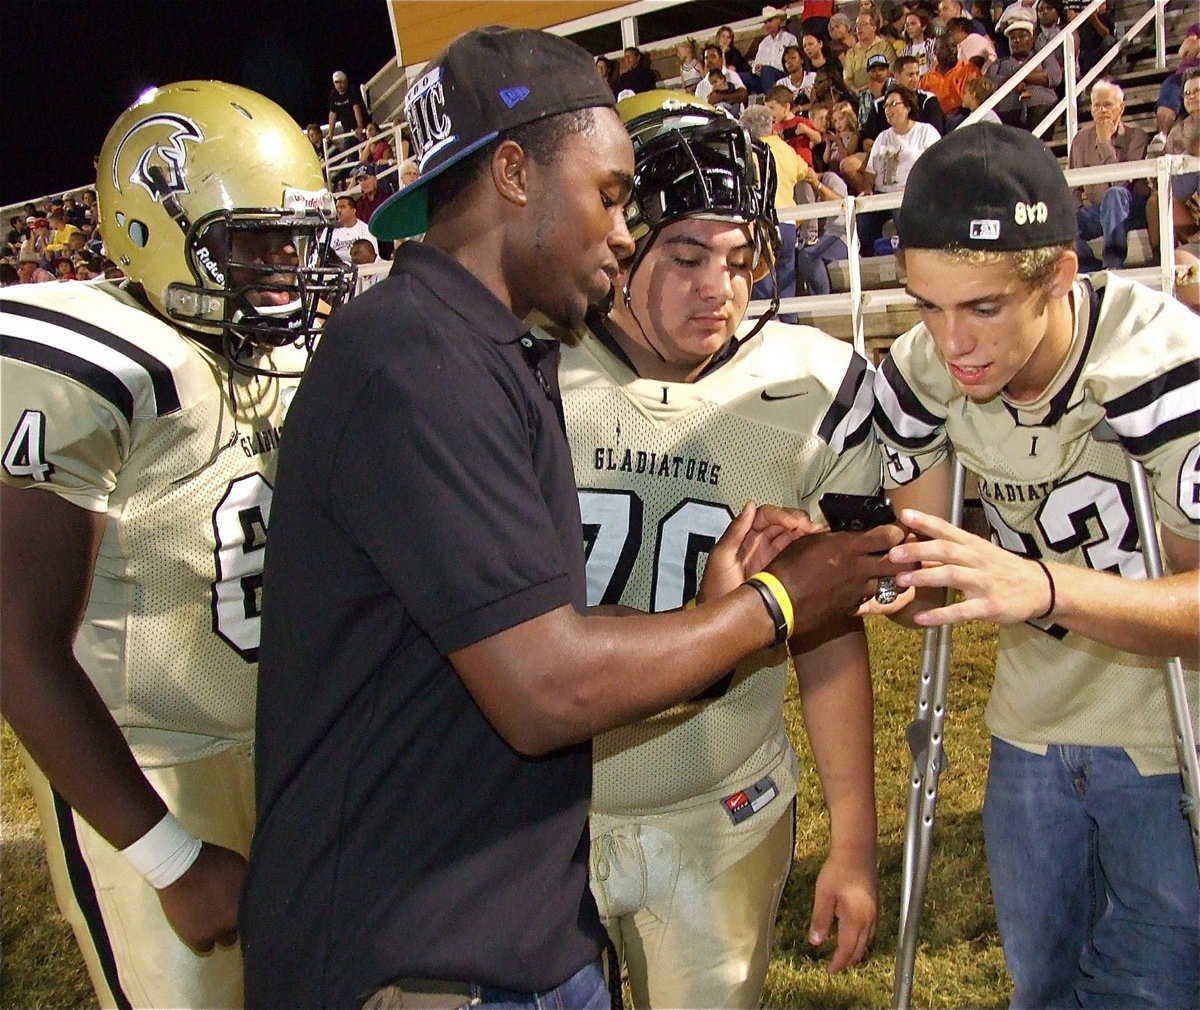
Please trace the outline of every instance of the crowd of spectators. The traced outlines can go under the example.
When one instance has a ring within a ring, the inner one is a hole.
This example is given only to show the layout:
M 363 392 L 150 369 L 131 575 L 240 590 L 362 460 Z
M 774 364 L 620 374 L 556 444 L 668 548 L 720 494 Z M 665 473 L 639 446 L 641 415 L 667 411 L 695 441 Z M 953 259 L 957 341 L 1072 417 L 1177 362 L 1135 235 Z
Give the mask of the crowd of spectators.
M 664 82 L 641 50 L 626 50 L 620 73 L 605 56 L 597 59 L 597 69 L 617 95 L 675 85 L 741 119 L 746 128 L 782 141 L 770 144 L 787 191 L 779 197 L 778 207 L 899 191 L 920 154 L 959 126 L 1012 78 L 1023 74 L 1022 81 L 981 117 L 1033 131 L 1063 97 L 1063 47 L 1054 44 L 1070 19 L 1063 0 L 862 0 L 857 10 L 809 0 L 802 4 L 763 8 L 760 37 L 742 52 L 731 26 L 721 26 L 705 46 L 690 38 L 675 47 L 679 77 Z M 1184 117 L 1184 82 L 1190 68 L 1200 65 L 1200 25 L 1192 28 L 1178 53 L 1179 66 L 1161 86 L 1156 139 L 1118 117 L 1113 131 L 1087 122 L 1074 146 L 1071 164 L 1090 165 L 1133 160 L 1166 149 L 1167 135 Z M 1085 269 L 1124 265 L 1129 228 L 1145 227 L 1148 186 L 1144 181 L 1080 188 L 1080 256 Z M 826 218 L 783 231 L 784 260 L 775 278 L 782 296 L 829 292 L 828 264 L 848 256 L 844 219 Z M 1117 42 L 1113 3 L 1109 0 L 1081 24 L 1072 48 L 1078 77 L 1094 67 Z M 864 256 L 889 252 L 888 211 L 858 214 L 858 236 Z M 1121 90 L 1102 73 L 1089 94 L 1092 115 L 1104 121 Z M 1200 198 L 1177 203 L 1183 235 Z M 1101 238 L 1105 254 L 1097 259 L 1087 240 Z M 1177 129 L 1173 151 L 1187 146 L 1183 129 Z M 1187 137 L 1196 136 L 1194 114 Z
M 98 277 L 120 277 L 120 269 L 103 255 L 102 241 L 97 225 L 95 190 L 85 190 L 77 196 L 71 192 L 42 203 L 29 202 L 8 220 L 3 250 L 0 254 L 0 284 L 36 283 L 60 280 L 86 280 Z
M 1038 60 L 1070 20 L 1063 0 L 971 0 L 862 0 L 857 10 L 834 11 L 832 0 L 808 0 L 801 4 L 763 7 L 761 38 L 743 53 L 730 26 L 722 25 L 706 45 L 690 37 L 676 44 L 677 86 L 739 118 L 750 111 L 753 128 L 779 138 L 789 170 L 781 175 L 795 181 L 779 207 L 899 190 L 920 153 L 960 124 L 1032 60 L 1039 65 L 984 117 L 1033 130 L 1062 96 L 1061 49 Z M 311 121 L 305 132 L 324 164 L 337 200 L 339 223 L 332 242 L 335 254 L 360 264 L 390 258 L 392 247 L 371 237 L 365 223 L 384 200 L 419 175 L 401 132 L 384 131 L 368 116 L 358 89 L 340 69 L 333 74 L 326 126 Z M 1089 95 L 1094 122 L 1085 124 L 1072 148 L 1071 167 L 1129 161 L 1162 153 L 1195 153 L 1200 82 L 1200 23 L 1190 27 L 1157 99 L 1155 136 L 1124 122 L 1121 88 L 1101 78 Z M 92 190 L 34 206 L 10 218 L 0 268 L 4 284 L 120 275 L 119 267 L 104 258 Z M 1086 269 L 1123 265 L 1129 229 L 1148 226 L 1152 245 L 1157 246 L 1157 197 L 1144 182 L 1091 185 L 1080 190 L 1080 254 Z M 847 256 L 844 220 L 829 218 L 803 223 L 794 237 L 796 267 L 781 270 L 781 295 L 829 292 L 828 264 Z M 597 56 L 596 69 L 617 97 L 663 86 L 662 75 L 643 51 L 630 46 L 619 61 Z M 1074 47 L 1080 75 L 1094 66 L 1117 41 L 1112 1 L 1101 6 L 1080 29 Z M 1200 233 L 1200 203 L 1193 176 L 1183 176 L 1172 195 L 1173 219 L 1182 242 Z M 859 239 L 865 255 L 886 251 L 887 212 L 859 215 Z M 1097 260 L 1086 239 L 1101 238 L 1104 254 Z M 1115 128 L 1106 124 L 1119 105 Z

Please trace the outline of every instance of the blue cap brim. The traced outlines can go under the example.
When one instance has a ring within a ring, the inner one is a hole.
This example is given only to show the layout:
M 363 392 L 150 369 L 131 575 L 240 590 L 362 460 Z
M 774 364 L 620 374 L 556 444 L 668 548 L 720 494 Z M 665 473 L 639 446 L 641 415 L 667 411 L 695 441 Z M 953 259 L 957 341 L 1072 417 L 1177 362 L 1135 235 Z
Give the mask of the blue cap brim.
M 436 166 L 420 174 L 417 179 L 383 202 L 371 216 L 368 227 L 374 237 L 387 241 L 395 241 L 422 234 L 428 230 L 428 184 L 450 168 L 492 141 L 499 135 L 498 131 L 492 131 Z

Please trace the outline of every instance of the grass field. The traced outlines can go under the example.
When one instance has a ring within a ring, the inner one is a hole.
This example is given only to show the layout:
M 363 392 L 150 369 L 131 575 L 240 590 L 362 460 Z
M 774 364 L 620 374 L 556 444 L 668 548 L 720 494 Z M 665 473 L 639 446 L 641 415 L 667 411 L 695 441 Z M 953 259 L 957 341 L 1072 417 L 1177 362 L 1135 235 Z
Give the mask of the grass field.
M 910 760 L 903 732 L 915 709 L 920 637 L 880 619 L 869 623 L 876 696 L 877 791 L 879 804 L 881 897 L 879 930 L 869 961 L 832 979 L 824 971 L 828 950 L 811 951 L 806 940 L 812 884 L 820 864 L 827 831 L 816 776 L 812 772 L 794 689 L 789 694 L 786 715 L 805 770 L 800 793 L 796 861 L 783 901 L 764 1004 L 773 1007 L 886 1007 L 890 1005 Z M 941 778 L 935 851 L 923 921 L 913 994 L 914 1007 L 1006 1007 L 1011 989 L 999 947 L 987 878 L 980 816 L 986 771 L 987 735 L 981 718 L 995 658 L 995 633 L 991 627 L 967 626 L 956 631 L 945 740 L 950 769 Z M 0 854 L 0 1008 L 86 1007 L 95 1000 L 69 930 L 54 907 L 32 803 L 12 734 L 3 728 Z

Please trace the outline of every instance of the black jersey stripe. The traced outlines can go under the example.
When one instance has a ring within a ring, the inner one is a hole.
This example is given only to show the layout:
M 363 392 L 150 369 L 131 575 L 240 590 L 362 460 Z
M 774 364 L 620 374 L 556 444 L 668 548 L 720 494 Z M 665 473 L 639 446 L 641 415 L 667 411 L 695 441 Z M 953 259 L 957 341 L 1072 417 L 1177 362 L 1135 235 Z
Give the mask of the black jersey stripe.
M 1180 392 L 1190 386 L 1200 391 L 1200 361 L 1194 359 L 1182 363 L 1104 404 L 1106 416 L 1125 449 L 1134 455 L 1143 456 L 1153 453 L 1173 440 L 1193 435 L 1200 429 L 1200 408 L 1196 408 L 1197 396 L 1194 390 L 1190 395 Z M 1147 431 L 1147 417 L 1153 422 Z
M 1100 296 L 1091 278 L 1082 276 L 1081 281 L 1089 301 L 1088 326 L 1077 362 L 1071 374 L 1048 404 L 1044 416 L 1035 421 L 1022 420 L 1023 412 L 1021 408 L 1004 400 L 1003 405 L 1017 427 L 1032 427 L 1047 428 L 1056 426 L 1070 408 L 1078 384 L 1090 356 L 1091 348 L 1096 336 L 1100 309 Z
M 103 919 L 90 870 L 82 855 L 71 808 L 55 789 L 51 788 L 58 835 L 63 852 L 71 888 L 96 951 L 105 980 L 119 1010 L 132 1010 L 132 1004 L 121 985 L 111 941 Z
M 858 426 L 845 434 L 839 451 L 844 452 L 861 444 L 866 440 L 872 429 L 872 412 L 866 412 Z
M 1148 456 L 1174 440 L 1184 438 L 1190 435 L 1194 438 L 1200 429 L 1200 409 L 1196 409 L 1186 414 L 1177 416 L 1156 426 L 1153 430 L 1141 436 L 1129 436 L 1117 431 L 1120 442 L 1127 452 L 1138 457 Z
M 6 334 L 0 334 L 0 357 L 24 362 L 71 378 L 79 382 L 110 403 L 131 425 L 134 411 L 133 395 L 127 386 L 113 373 L 89 360 L 52 346 L 11 336 Z
M 1089 302 L 1088 328 L 1084 338 L 1084 345 L 1071 375 L 1056 394 L 1051 398 L 1046 415 L 1038 426 L 1043 427 L 1053 427 L 1062 419 L 1072 401 L 1081 376 L 1090 356 L 1091 348 L 1095 340 L 1100 312 L 1100 296 L 1090 278 L 1084 276 L 1082 280 Z
M 877 392 L 873 412 L 873 420 L 887 440 L 905 449 L 916 450 L 924 448 L 936 439 L 938 430 L 944 426 L 944 418 L 935 415 L 926 409 L 909 386 L 890 355 L 883 360 L 876 374 L 875 385 L 877 391 L 884 385 L 894 398 L 901 417 L 893 418 L 884 407 L 881 397 Z M 905 435 L 900 432 L 897 423 L 907 418 L 931 430 L 925 434 Z
M 157 416 L 162 416 L 176 412 L 181 408 L 181 401 L 170 367 L 140 347 L 96 325 L 69 315 L 41 306 L 7 300 L 0 303 L 0 311 L 71 331 L 105 346 L 126 357 L 146 371 L 154 392 Z
M 827 444 L 831 444 L 837 430 L 854 407 L 863 381 L 868 372 L 867 361 L 857 354 L 852 354 L 849 365 L 838 390 L 829 409 L 825 413 L 818 430 L 819 437 Z
M 1123 394 L 1108 401 L 1103 405 L 1107 416 L 1111 421 L 1143 409 L 1162 398 L 1165 394 L 1193 383 L 1200 382 L 1200 359 L 1193 359 L 1182 363 Z

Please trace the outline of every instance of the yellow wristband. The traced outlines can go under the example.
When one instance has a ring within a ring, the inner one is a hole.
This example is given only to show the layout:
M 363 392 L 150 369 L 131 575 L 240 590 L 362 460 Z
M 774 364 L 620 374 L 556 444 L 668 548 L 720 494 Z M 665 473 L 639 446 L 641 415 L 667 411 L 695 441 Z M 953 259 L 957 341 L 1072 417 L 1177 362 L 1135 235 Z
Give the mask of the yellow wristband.
M 758 581 L 766 587 L 777 601 L 784 616 L 787 627 L 787 634 L 789 638 L 795 633 L 795 617 L 792 603 L 781 581 L 774 575 L 766 571 L 761 571 L 750 578 Z

